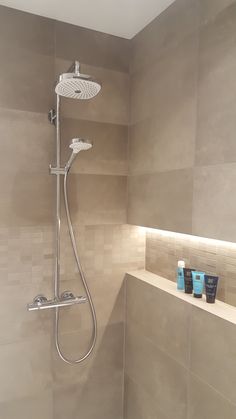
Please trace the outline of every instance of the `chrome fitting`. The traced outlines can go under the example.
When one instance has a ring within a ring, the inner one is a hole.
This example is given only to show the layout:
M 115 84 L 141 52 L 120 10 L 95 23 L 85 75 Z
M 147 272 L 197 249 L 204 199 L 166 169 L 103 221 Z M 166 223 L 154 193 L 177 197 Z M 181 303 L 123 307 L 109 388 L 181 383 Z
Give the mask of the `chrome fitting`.
M 49 173 L 52 175 L 65 175 L 66 171 L 65 168 L 61 168 L 53 167 L 50 164 L 49 169 Z

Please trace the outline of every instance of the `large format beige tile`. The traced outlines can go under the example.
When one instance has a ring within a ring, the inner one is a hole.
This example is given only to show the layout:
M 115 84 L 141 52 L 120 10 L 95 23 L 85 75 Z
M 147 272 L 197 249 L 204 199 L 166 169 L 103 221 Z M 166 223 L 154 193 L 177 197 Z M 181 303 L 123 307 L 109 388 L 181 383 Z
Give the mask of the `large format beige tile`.
M 137 383 L 136 383 L 127 376 L 125 376 L 124 401 L 124 419 L 168 419 L 166 415 L 160 411 L 159 406 L 155 398 L 150 397 L 150 395 Z
M 90 100 L 84 100 L 64 99 L 62 105 L 62 115 L 65 117 L 77 119 L 83 119 L 91 121 L 128 125 L 129 121 L 129 75 L 118 71 L 110 70 L 106 68 L 99 67 L 88 65 L 81 65 L 81 71 L 82 73 L 91 75 L 101 82 L 102 88 L 97 96 Z M 56 75 L 66 72 L 70 61 L 57 58 L 55 63 L 56 71 Z
M 84 64 L 87 64 L 111 69 L 125 72 L 129 72 L 130 42 L 129 40 L 84 28 L 57 21 L 55 22 L 56 38 L 56 56 L 65 59 L 73 61 L 77 60 Z
M 157 289 L 131 277 L 127 276 L 126 285 L 126 313 L 128 326 L 132 327 L 133 323 L 137 325 L 139 332 L 151 340 L 156 345 L 174 359 L 187 367 L 189 363 L 189 337 L 190 315 L 190 310 L 189 305 L 184 303 L 162 291 Z
M 190 365 L 192 372 L 213 387 L 227 399 L 236 405 L 236 390 L 235 392 L 236 368 L 235 360 L 236 352 L 236 340 L 235 325 L 221 319 L 197 308 L 193 307 L 192 312 L 191 342 Z
M 216 20 L 201 28 L 200 37 L 199 80 L 198 117 L 197 128 L 196 151 L 196 166 L 236 161 L 236 152 L 235 139 L 236 123 L 235 119 L 236 107 L 235 101 L 236 89 L 236 83 L 234 75 L 236 71 L 236 60 L 235 56 L 236 40 L 236 34 L 235 30 L 236 22 L 236 3 L 219 15 Z
M 54 186 L 52 177 L 48 174 L 30 173 L 11 173 L 1 172 L 0 181 L 1 196 L 0 209 L 0 226 L 26 226 L 51 224 L 53 220 Z
M 85 419 L 102 419 L 106 418 L 119 419 L 123 419 L 122 402 L 122 377 L 112 375 L 105 380 L 97 378 L 96 380 L 91 376 L 88 380 L 76 385 L 68 385 L 54 391 L 54 417 L 57 419 L 78 419 L 81 417 Z
M 126 374 L 149 394 L 149 396 L 155 399 L 156 405 L 170 418 L 174 417 L 184 419 L 186 418 L 187 390 L 187 370 L 161 350 L 156 346 L 140 332 L 138 327 L 131 323 L 126 329 L 126 357 L 125 364 Z
M 131 100 L 130 104 L 131 122 L 132 124 L 155 115 L 162 127 L 168 122 L 168 116 L 174 118 L 176 113 L 178 114 L 179 110 L 186 109 L 187 105 L 194 110 L 196 97 L 197 69 L 198 37 L 196 33 L 170 51 L 165 51 L 159 58 L 156 63 L 132 75 L 130 80 L 131 90 Z M 161 127 L 159 133 L 161 136 Z
M 86 175 L 79 175 L 71 174 L 68 180 L 68 194 L 70 202 L 71 211 L 74 221 L 84 224 L 111 224 L 109 223 L 124 224 L 126 221 L 126 176 Z
M 52 363 L 53 373 L 53 377 L 55 388 L 59 388 L 77 383 L 82 385 L 91 380 L 103 381 L 114 377 L 121 377 L 123 373 L 123 343 L 124 327 L 123 322 L 104 327 L 98 327 L 98 337 L 95 348 L 90 357 L 80 364 L 71 366 L 62 362 L 54 349 L 52 356 L 53 360 Z M 69 358 L 76 359 L 85 354 L 90 346 L 92 333 L 92 327 L 86 330 L 79 330 L 62 334 L 60 332 L 60 346 L 63 353 Z
M 30 418 L 39 419 L 53 419 L 53 397 L 52 392 L 53 391 L 49 390 L 43 393 L 39 393 L 36 397 L 19 399 L 15 400 L 11 400 L 8 402 L 0 403 L 0 416 L 5 419 L 32 419 Z
M 50 19 L 11 8 L 0 6 L 0 22 L 1 32 L 0 45 L 8 45 L 10 49 L 15 47 L 18 48 L 24 48 L 36 53 L 47 55 L 54 55 L 54 21 Z
M 189 390 L 188 413 L 188 419 L 223 419 L 221 418 L 230 419 L 234 419 L 236 415 L 236 405 L 231 404 L 230 402 L 219 393 L 202 381 L 190 373 Z
M 234 242 L 236 237 L 235 216 L 235 208 L 236 200 L 235 196 L 236 174 L 236 163 L 226 164 L 194 168 L 194 192 L 193 215 L 193 234 L 201 236 Z
M 194 0 L 177 0 L 168 8 L 132 39 L 132 50 L 131 71 L 134 72 L 142 68 L 152 66 L 154 62 L 158 59 L 160 54 L 165 50 L 174 47 L 180 43 L 197 29 L 198 23 L 198 2 Z
M 166 108 L 158 109 L 155 106 L 156 115 L 141 121 L 130 127 L 129 152 L 129 170 L 131 174 L 139 174 L 187 168 L 191 168 L 194 165 L 196 114 L 195 98 L 186 100 L 181 106 L 177 106 L 175 112 L 168 112 Z
M 209 21 L 209 20 L 213 20 L 218 14 L 224 11 L 224 10 L 235 2 L 235 0 L 213 0 L 215 1 L 209 0 L 199 0 L 199 4 L 200 20 L 201 23 L 205 23 Z
M 46 113 L 45 115 L 37 113 L 3 109 L 0 108 L 0 118 L 1 122 L 0 127 L 1 146 L 0 163 L 0 171 L 8 172 L 17 174 L 19 176 L 21 172 L 25 173 L 30 172 L 48 174 L 50 164 L 54 158 L 54 128 L 49 124 Z
M 54 76 L 53 72 L 54 68 L 53 56 L 49 56 L 40 54 L 25 48 L 11 47 L 5 44 L 2 46 L 0 42 L 0 55 L 3 59 L 1 60 L 0 77 L 0 88 L 1 92 L 0 103 L 0 107 L 38 112 L 47 113 L 52 106 L 53 102 L 53 90 Z
M 0 345 L 0 366 L 2 379 L 0 381 L 0 402 L 10 401 L 16 399 L 34 396 L 41 393 L 45 390 L 49 389 L 52 383 L 50 352 L 50 339 L 48 335 L 38 336 L 35 330 L 36 336 L 29 340 L 12 344 L 6 344 Z
M 185 169 L 160 173 L 135 176 L 130 176 L 128 180 L 128 222 L 131 224 L 185 233 L 192 233 L 192 195 L 193 187 L 192 170 Z
M 67 118 L 63 118 L 62 123 L 62 161 L 64 162 L 69 156 L 71 151 L 69 148 L 72 138 L 76 138 L 78 137 L 92 141 L 93 145 L 92 149 L 86 152 L 80 153 L 73 165 L 72 172 L 80 173 L 99 174 L 127 174 L 127 153 L 128 131 L 128 126 L 111 124 Z

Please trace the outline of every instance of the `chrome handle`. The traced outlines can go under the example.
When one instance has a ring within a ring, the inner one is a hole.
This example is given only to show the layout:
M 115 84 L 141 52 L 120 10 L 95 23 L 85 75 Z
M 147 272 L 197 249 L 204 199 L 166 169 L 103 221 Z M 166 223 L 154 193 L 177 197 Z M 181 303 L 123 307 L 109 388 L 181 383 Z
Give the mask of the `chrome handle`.
M 34 298 L 33 302 L 27 305 L 27 310 L 30 311 L 49 309 L 61 307 L 70 306 L 77 304 L 82 304 L 87 302 L 87 298 L 82 296 L 80 296 L 72 297 L 73 294 L 69 294 L 71 295 L 67 298 L 63 298 L 51 300 L 47 300 L 44 296 L 40 295 Z

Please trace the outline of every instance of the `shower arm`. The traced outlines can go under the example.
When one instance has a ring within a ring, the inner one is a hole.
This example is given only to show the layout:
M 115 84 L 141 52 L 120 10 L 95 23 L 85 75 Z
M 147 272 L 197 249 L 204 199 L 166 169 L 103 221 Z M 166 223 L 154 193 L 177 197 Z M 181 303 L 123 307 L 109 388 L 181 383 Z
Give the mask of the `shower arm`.
M 79 61 L 75 61 L 69 68 L 67 71 L 67 73 L 73 73 L 80 74 L 80 65 Z

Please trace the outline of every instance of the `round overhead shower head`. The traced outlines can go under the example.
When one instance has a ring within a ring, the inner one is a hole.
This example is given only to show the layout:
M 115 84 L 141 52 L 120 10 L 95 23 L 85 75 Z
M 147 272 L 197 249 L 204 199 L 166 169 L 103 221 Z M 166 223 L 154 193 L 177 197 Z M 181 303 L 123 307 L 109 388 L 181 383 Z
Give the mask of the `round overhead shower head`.
M 90 76 L 86 75 L 80 73 L 80 65 L 78 61 L 75 62 L 70 68 L 67 73 L 61 74 L 58 82 L 55 89 L 56 94 L 64 97 L 78 99 L 90 99 L 94 97 L 98 94 L 101 89 L 101 84 Z

